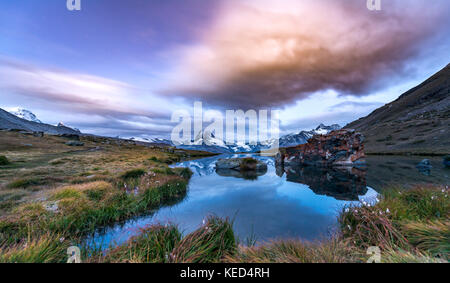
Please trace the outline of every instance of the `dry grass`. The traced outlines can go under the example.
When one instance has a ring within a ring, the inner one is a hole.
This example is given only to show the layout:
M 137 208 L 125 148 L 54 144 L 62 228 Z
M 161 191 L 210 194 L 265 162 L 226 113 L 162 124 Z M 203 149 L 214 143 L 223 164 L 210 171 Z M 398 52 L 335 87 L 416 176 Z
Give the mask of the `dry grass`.
M 115 185 L 121 181 L 121 176 L 127 172 L 141 168 L 167 168 L 167 164 L 181 159 L 182 155 L 173 153 L 166 148 L 160 147 L 151 148 L 113 139 L 94 137 L 81 137 L 84 147 L 72 147 L 65 145 L 66 139 L 54 136 L 36 137 L 13 132 L 0 132 L 0 156 L 5 156 L 11 163 L 5 166 L 0 165 L 0 216 L 10 214 L 14 208 L 24 203 L 32 202 L 47 197 L 47 192 L 66 185 L 88 183 L 96 181 L 105 181 Z M 203 152 L 188 151 L 182 156 L 204 156 L 209 154 Z M 163 173 L 158 175 L 161 180 L 153 179 L 161 185 L 168 180 L 162 180 Z

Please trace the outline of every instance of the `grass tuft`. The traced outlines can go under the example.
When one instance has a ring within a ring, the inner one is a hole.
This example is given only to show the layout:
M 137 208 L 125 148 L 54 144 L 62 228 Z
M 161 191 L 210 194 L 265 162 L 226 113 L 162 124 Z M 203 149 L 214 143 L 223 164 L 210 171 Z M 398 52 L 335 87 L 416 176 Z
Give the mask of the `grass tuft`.
M 182 239 L 176 246 L 171 254 L 171 261 L 177 263 L 209 263 L 220 262 L 227 256 L 234 254 L 237 248 L 236 241 L 232 227 L 232 223 L 227 219 L 223 219 L 211 216 L 205 220 L 205 224 L 200 228 Z
M 181 235 L 176 226 L 172 225 L 167 226 L 157 225 L 152 226 L 142 230 L 140 235 L 129 240 L 127 244 L 116 248 L 109 252 L 101 261 L 104 262 L 114 262 L 153 263 L 165 263 L 170 262 L 170 255 L 175 246 L 181 239 Z
M 0 247 L 0 263 L 63 263 L 67 261 L 67 250 L 70 245 L 71 244 L 60 235 L 56 234 L 46 234 L 32 240 L 25 240 L 12 246 L 6 247 Z

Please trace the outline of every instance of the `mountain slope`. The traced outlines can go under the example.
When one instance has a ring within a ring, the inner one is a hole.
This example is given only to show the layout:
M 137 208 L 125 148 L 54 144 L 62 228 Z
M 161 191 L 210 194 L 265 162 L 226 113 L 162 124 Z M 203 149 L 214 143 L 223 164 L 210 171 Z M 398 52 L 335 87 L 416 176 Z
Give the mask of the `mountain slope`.
M 44 132 L 48 134 L 58 135 L 65 134 L 75 134 L 79 135 L 80 132 L 65 126 L 54 126 L 42 123 L 35 122 L 26 120 L 18 117 L 0 108 L 0 129 L 10 130 L 10 129 L 31 131 L 36 132 Z
M 398 99 L 376 110 L 368 116 L 351 123 L 344 128 L 355 129 L 363 133 L 366 137 L 366 153 L 401 153 L 424 154 L 450 154 L 450 64 L 443 69 L 421 84 L 400 96 Z

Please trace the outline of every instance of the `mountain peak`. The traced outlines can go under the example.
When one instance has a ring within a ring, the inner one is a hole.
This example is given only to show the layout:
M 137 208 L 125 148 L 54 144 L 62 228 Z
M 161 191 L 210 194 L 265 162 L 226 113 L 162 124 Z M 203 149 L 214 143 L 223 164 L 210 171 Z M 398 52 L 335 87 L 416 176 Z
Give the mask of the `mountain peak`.
M 30 111 L 19 107 L 14 107 L 16 108 L 10 108 L 8 112 L 16 116 L 25 120 L 34 122 L 38 123 L 42 123 L 36 116 L 35 114 Z

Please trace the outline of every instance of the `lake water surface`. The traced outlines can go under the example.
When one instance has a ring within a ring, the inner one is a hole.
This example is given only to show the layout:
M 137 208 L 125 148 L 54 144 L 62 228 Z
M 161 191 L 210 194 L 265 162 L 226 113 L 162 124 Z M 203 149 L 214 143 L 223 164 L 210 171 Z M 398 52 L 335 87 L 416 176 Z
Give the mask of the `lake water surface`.
M 187 196 L 180 202 L 172 206 L 162 208 L 153 214 L 136 218 L 101 230 L 87 239 L 88 245 L 103 249 L 123 243 L 139 233 L 141 229 L 149 225 L 170 223 L 177 224 L 181 231 L 188 233 L 198 228 L 207 215 L 214 215 L 228 217 L 234 221 L 234 230 L 244 245 L 249 238 L 259 241 L 281 238 L 300 238 L 306 240 L 313 240 L 325 238 L 336 228 L 336 217 L 344 205 L 358 205 L 362 201 L 373 202 L 383 187 L 393 184 L 400 184 L 407 188 L 409 184 L 413 185 L 422 183 L 449 184 L 449 170 L 444 168 L 440 158 L 430 157 L 433 168 L 430 172 L 421 172 L 414 167 L 424 157 L 404 157 L 382 156 L 368 157 L 368 165 L 365 170 L 351 169 L 336 169 L 320 170 L 309 167 L 303 168 L 277 168 L 273 158 L 250 155 L 229 155 L 212 157 L 179 163 L 172 167 L 189 167 L 194 173 L 190 181 Z M 252 156 L 267 163 L 269 170 L 257 178 L 226 172 L 216 172 L 215 163 L 220 158 L 248 157 Z
M 250 155 L 235 155 L 233 156 L 216 156 L 177 164 L 173 167 L 189 167 L 194 173 L 190 181 L 187 197 L 180 202 L 170 207 L 162 208 L 154 214 L 136 218 L 120 224 L 104 229 L 88 239 L 89 244 L 104 249 L 112 245 L 122 244 L 131 237 L 138 234 L 140 229 L 152 224 L 174 223 L 185 233 L 192 232 L 201 225 L 207 215 L 216 215 L 222 217 L 228 217 L 234 221 L 234 230 L 243 243 L 250 238 L 260 241 L 278 238 L 301 238 L 307 240 L 313 240 L 325 237 L 334 229 L 338 212 L 344 205 L 357 204 L 362 200 L 369 201 L 376 199 L 377 193 L 374 189 L 367 187 L 364 176 L 350 170 L 337 170 L 319 171 L 311 169 L 290 169 L 275 168 L 274 158 L 254 156 L 268 164 L 268 171 L 263 175 L 256 178 L 247 179 L 221 172 L 217 173 L 215 169 L 215 163 L 220 158 L 242 157 Z

